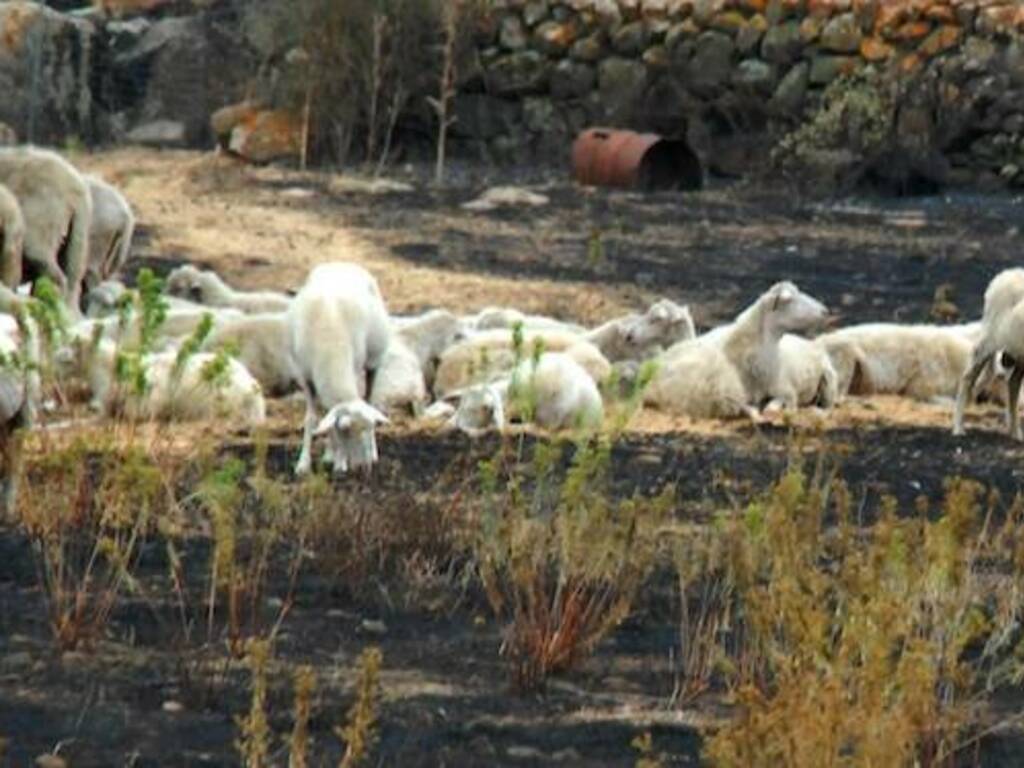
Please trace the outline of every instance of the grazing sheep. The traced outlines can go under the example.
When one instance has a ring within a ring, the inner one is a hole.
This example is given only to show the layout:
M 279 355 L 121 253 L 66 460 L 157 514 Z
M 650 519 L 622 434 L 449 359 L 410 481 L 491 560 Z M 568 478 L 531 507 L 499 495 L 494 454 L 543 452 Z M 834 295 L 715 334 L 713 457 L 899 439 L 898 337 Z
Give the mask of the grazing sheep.
M 583 334 L 583 338 L 595 345 L 611 363 L 628 360 L 643 360 L 659 353 L 664 349 L 678 342 L 693 339 L 696 335 L 695 326 L 689 308 L 666 299 L 653 303 L 645 313 L 629 315 L 611 320 L 596 328 Z
M 17 288 L 22 279 L 22 263 L 25 234 L 25 224 L 20 205 L 12 193 L 0 183 L 0 283 L 11 289 Z
M 85 179 L 91 196 L 92 206 L 92 217 L 89 244 L 89 258 L 85 276 L 86 287 L 90 288 L 118 274 L 128 260 L 135 227 L 135 217 L 128 202 L 117 188 L 95 175 L 85 175 Z
M 772 400 L 766 409 L 795 409 L 801 406 L 817 405 L 823 408 L 832 408 L 838 400 L 838 376 L 825 349 L 814 342 L 793 334 L 785 334 L 779 342 L 779 365 L 775 383 L 771 386 Z
M 479 332 L 465 341 L 451 347 L 441 357 L 434 385 L 435 396 L 441 397 L 474 384 L 492 381 L 509 373 L 517 363 L 513 332 L 501 330 Z M 531 357 L 538 343 L 545 352 L 563 352 L 580 364 L 597 383 L 602 383 L 611 372 L 611 365 L 596 347 L 576 334 L 556 331 L 527 331 L 522 334 L 522 357 Z
M 389 345 L 391 336 L 390 320 L 376 281 L 371 274 L 358 265 L 347 263 L 326 263 L 313 268 L 287 313 L 292 358 L 306 402 L 302 448 L 295 470 L 300 475 L 308 473 L 312 465 L 312 437 L 327 434 L 330 440 L 328 456 L 338 473 L 353 468 L 372 465 L 377 459 L 375 424 L 388 422 L 387 417 L 363 400 L 367 391 L 367 374 L 378 369 Z M 317 403 L 328 410 L 326 416 L 317 424 Z
M 79 306 L 81 285 L 87 266 L 92 216 L 92 204 L 88 186 L 76 169 L 57 153 L 33 147 L 2 147 L 0 151 L 0 180 L 18 200 L 25 221 L 24 260 L 30 267 L 30 276 L 48 275 L 59 288 L 70 310 L 76 317 L 80 312 Z
M 148 420 L 184 421 L 219 418 L 253 428 L 265 421 L 265 400 L 259 383 L 242 364 L 230 358 L 199 352 L 178 360 L 179 353 L 174 350 L 146 355 L 139 361 L 147 383 L 144 391 L 137 391 L 131 384 L 117 381 L 117 344 L 109 339 L 96 340 L 79 331 L 73 336 L 71 355 L 61 361 L 86 378 L 92 395 L 91 406 L 109 416 L 121 416 L 133 421 Z
M 598 388 L 588 373 L 570 357 L 563 353 L 545 353 L 536 362 L 532 359 L 521 362 L 506 379 L 472 387 L 463 394 L 451 424 L 473 436 L 479 435 L 492 426 L 500 431 L 504 425 L 506 416 L 530 421 L 544 428 L 554 430 L 576 427 L 598 428 L 603 420 L 603 404 Z
M 980 336 L 981 325 L 977 323 L 948 326 L 872 323 L 847 327 L 819 336 L 815 342 L 827 352 L 838 375 L 838 390 L 840 397 L 848 395 L 893 394 L 929 402 L 943 402 L 955 397 L 961 376 L 969 362 L 974 341 Z M 990 366 L 986 386 L 992 378 L 993 371 Z
M 248 313 L 285 312 L 288 308 L 292 300 L 285 294 L 272 291 L 239 291 L 231 288 L 214 272 L 200 270 L 193 266 L 186 264 L 175 269 L 167 276 L 166 289 L 170 295 L 185 298 L 206 306 L 232 308 Z
M 1009 435 L 1016 440 L 1024 439 L 1020 428 L 1018 403 L 1021 385 L 1024 380 L 1024 269 L 1016 268 L 1003 271 L 991 281 L 985 293 L 980 333 L 973 346 L 968 364 L 964 368 L 958 385 L 953 422 L 953 435 L 964 435 L 963 413 L 980 376 L 998 357 L 1001 365 L 1012 364 L 1007 386 L 1006 418 Z
M 216 351 L 222 349 L 231 349 L 236 358 L 243 364 L 260 384 L 266 394 L 275 397 L 287 395 L 297 390 L 298 381 L 290 353 L 290 336 L 287 314 L 283 312 L 233 316 L 225 318 L 218 322 L 201 347 L 206 351 Z
M 467 325 L 473 330 L 479 331 L 492 330 L 511 330 L 516 324 L 521 324 L 524 330 L 537 332 L 550 331 L 561 331 L 577 333 L 582 333 L 585 329 L 581 326 L 540 315 L 528 315 L 514 308 L 500 307 L 488 307 L 475 314 L 464 318 Z
M 437 362 L 447 348 L 466 337 L 463 322 L 449 311 L 433 310 L 417 318 L 407 318 L 396 324 L 396 330 L 375 378 L 369 402 L 387 414 L 402 411 L 418 415 L 429 401 L 429 391 L 433 383 Z

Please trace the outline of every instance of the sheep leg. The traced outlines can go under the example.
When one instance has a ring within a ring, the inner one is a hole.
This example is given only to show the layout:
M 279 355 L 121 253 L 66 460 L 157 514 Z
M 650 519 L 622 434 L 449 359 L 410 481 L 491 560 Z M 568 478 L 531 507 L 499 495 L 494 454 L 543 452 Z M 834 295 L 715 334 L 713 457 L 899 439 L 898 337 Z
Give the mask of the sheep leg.
M 304 419 L 304 426 L 301 451 L 294 473 L 299 476 L 306 475 L 310 472 L 312 465 L 311 449 L 313 432 L 317 425 L 317 416 L 314 398 L 307 382 L 302 382 L 302 390 L 306 400 L 306 411 Z
M 1018 405 L 1022 381 L 1024 381 L 1024 367 L 1015 365 L 1008 383 L 1007 414 L 1008 431 L 1011 438 L 1020 441 L 1024 438 L 1021 432 Z
M 962 375 L 958 385 L 953 423 L 953 436 L 964 436 L 963 417 L 967 403 L 973 393 L 976 382 L 987 364 L 994 353 L 988 351 L 986 345 L 978 344 L 972 353 L 971 361 L 967 368 Z

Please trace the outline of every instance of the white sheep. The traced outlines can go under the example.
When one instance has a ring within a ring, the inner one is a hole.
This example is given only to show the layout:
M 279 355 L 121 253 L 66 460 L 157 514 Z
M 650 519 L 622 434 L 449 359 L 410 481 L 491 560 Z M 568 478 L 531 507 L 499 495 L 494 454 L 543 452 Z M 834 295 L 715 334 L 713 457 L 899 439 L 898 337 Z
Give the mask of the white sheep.
M 285 312 L 292 302 L 289 296 L 275 291 L 239 291 L 228 286 L 216 273 L 186 264 L 175 269 L 167 276 L 166 289 L 168 294 L 188 299 L 206 306 L 237 309 L 249 313 Z
M 295 471 L 300 475 L 308 473 L 312 466 L 312 437 L 326 434 L 330 441 L 328 455 L 336 472 L 373 464 L 377 459 L 375 424 L 388 422 L 387 417 L 366 402 L 367 374 L 379 368 L 390 342 L 390 320 L 376 281 L 371 274 L 358 265 L 347 263 L 326 263 L 313 269 L 287 311 L 292 359 L 306 402 L 302 447 Z M 317 404 L 328 410 L 326 416 L 317 423 Z
M 85 179 L 91 196 L 92 210 L 89 245 L 89 258 L 85 276 L 86 286 L 90 288 L 118 274 L 128 260 L 135 228 L 135 217 L 129 204 L 119 190 L 98 176 L 86 174 Z
M 263 424 L 266 413 L 265 400 L 259 383 L 242 364 L 231 358 L 203 352 L 185 355 L 173 350 L 145 355 L 138 361 L 145 383 L 118 380 L 118 346 L 113 340 L 90 338 L 80 331 L 73 336 L 71 355 L 62 359 L 63 363 L 86 377 L 92 397 L 91 407 L 109 416 L 120 416 L 134 421 L 149 420 L 186 421 L 219 418 L 250 427 Z
M 452 392 L 465 389 L 472 385 L 492 381 L 507 375 L 516 364 L 515 332 L 501 330 L 492 330 L 477 333 L 461 343 L 455 344 L 441 356 L 433 391 L 437 397 L 443 397 Z M 539 346 L 544 352 L 563 352 L 584 368 L 596 383 L 603 383 L 611 372 L 611 365 L 598 348 L 575 333 L 560 331 L 528 331 L 522 333 L 521 358 L 531 357 Z
M 0 184 L 0 283 L 13 291 L 22 281 L 22 263 L 25 234 L 25 224 L 20 205 L 15 197 L 6 186 Z
M 106 279 L 88 289 L 84 300 L 87 318 L 99 318 L 111 315 L 117 312 L 120 301 L 130 289 L 122 282 L 116 279 Z M 162 298 L 170 312 L 190 311 L 195 312 L 204 312 L 211 311 L 216 314 L 223 313 L 226 317 L 242 313 L 238 310 L 210 308 L 189 300 L 165 294 Z
M 547 331 L 559 331 L 581 333 L 585 330 L 582 326 L 541 315 L 528 315 L 515 308 L 491 306 L 463 318 L 470 329 L 479 331 L 492 330 L 509 330 L 518 324 L 522 326 L 524 330 L 540 332 Z
M 239 310 L 201 307 L 193 308 L 169 309 L 162 323 L 156 329 L 152 340 L 154 349 L 160 349 L 174 345 L 194 332 L 208 314 L 212 317 L 214 331 L 224 322 L 245 317 Z M 79 335 L 91 337 L 95 334 L 124 346 L 135 346 L 141 342 L 142 319 L 139 311 L 132 311 L 124 325 L 120 316 L 108 316 L 81 320 L 71 328 Z
M 972 349 L 970 358 L 962 373 L 958 386 L 953 419 L 953 435 L 964 435 L 963 414 L 978 379 L 998 356 L 1002 365 L 1013 364 L 1007 384 L 1006 413 L 1007 428 L 1011 437 L 1018 440 L 1024 439 L 1020 427 L 1018 405 L 1021 384 L 1024 379 L 1024 269 L 1015 268 L 1003 271 L 991 281 L 985 293 L 980 333 Z
M 229 349 L 259 382 L 267 395 L 274 397 L 290 394 L 298 388 L 298 380 L 290 352 L 290 334 L 287 314 L 283 312 L 241 315 L 223 318 L 218 321 L 201 347 L 206 351 Z
M 374 377 L 369 402 L 386 414 L 403 411 L 418 415 L 428 402 L 438 360 L 449 346 L 466 338 L 465 324 L 456 316 L 445 310 L 432 310 L 417 318 L 406 318 L 394 324 L 396 329 L 383 360 Z
M 923 324 L 905 325 L 890 323 L 871 323 L 846 327 L 819 336 L 815 343 L 827 352 L 838 375 L 838 390 L 841 397 L 848 395 L 893 394 L 928 402 L 945 402 L 955 397 L 961 375 L 969 363 L 972 347 L 981 334 L 981 323 L 944 326 Z M 993 369 L 989 365 L 986 386 L 992 381 Z
M 595 345 L 610 362 L 630 360 L 644 360 L 679 342 L 695 338 L 696 334 L 695 327 L 689 308 L 667 299 L 663 299 L 654 303 L 643 314 L 633 314 L 611 320 L 582 334 L 583 338 Z
M 838 375 L 826 351 L 821 345 L 797 335 L 786 334 L 779 341 L 779 364 L 775 382 L 771 388 L 772 400 L 765 409 L 795 409 L 801 406 L 815 405 L 824 408 L 832 408 L 839 400 Z
M 37 274 L 48 275 L 59 288 L 70 310 L 78 316 L 81 285 L 87 266 L 92 214 L 91 196 L 86 182 L 74 167 L 57 153 L 33 147 L 1 147 L 0 152 L 0 180 L 18 200 L 25 221 L 24 258 Z
M 818 301 L 800 291 L 795 284 L 785 281 L 774 285 L 730 323 L 693 340 L 681 342 L 668 349 L 658 360 L 658 368 L 645 394 L 645 402 L 665 410 L 694 417 L 732 417 L 746 415 L 754 418 L 755 409 L 767 404 L 792 406 L 794 399 L 799 402 L 793 381 L 779 376 L 784 374 L 779 343 L 786 334 L 806 330 L 824 321 L 828 310 Z
M 470 435 L 477 436 L 492 426 L 500 431 L 504 426 L 506 418 L 518 418 L 552 430 L 571 428 L 597 428 L 602 424 L 604 414 L 602 398 L 591 376 L 569 356 L 563 353 L 545 353 L 536 361 L 529 359 L 522 361 L 508 377 L 495 382 L 473 386 L 461 394 L 459 405 L 450 423 Z

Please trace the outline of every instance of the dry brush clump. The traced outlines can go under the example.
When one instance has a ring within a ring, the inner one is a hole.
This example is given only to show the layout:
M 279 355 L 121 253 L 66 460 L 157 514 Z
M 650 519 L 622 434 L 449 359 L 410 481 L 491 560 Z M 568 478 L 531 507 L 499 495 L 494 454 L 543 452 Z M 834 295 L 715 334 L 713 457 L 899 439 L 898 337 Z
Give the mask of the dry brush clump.
M 507 622 L 501 653 L 510 661 L 515 682 L 525 690 L 542 684 L 549 675 L 569 669 L 589 653 L 603 637 L 629 615 L 634 597 L 654 567 L 658 545 L 658 526 L 671 504 L 671 487 L 656 499 L 636 497 L 625 501 L 614 500 L 608 486 L 612 441 L 605 436 L 581 440 L 563 478 L 560 469 L 565 443 L 535 444 L 531 464 L 521 467 L 517 456 L 511 458 L 511 470 L 502 466 L 510 457 L 502 453 L 482 465 L 484 499 L 474 546 L 479 575 L 487 597 L 496 615 Z
M 705 755 L 710 764 L 721 766 L 949 766 L 976 738 L 986 695 L 999 686 L 1019 683 L 1022 672 L 1019 627 L 1022 605 L 1024 535 L 1020 530 L 1021 506 L 1016 503 L 1001 526 L 994 522 L 995 499 L 983 505 L 980 485 L 958 479 L 950 481 L 941 513 L 932 521 L 923 502 L 915 515 L 899 518 L 895 502 L 884 502 L 879 520 L 867 529 L 857 526 L 846 487 L 819 474 L 812 480 L 794 468 L 760 501 L 682 542 L 678 554 L 684 618 L 682 636 L 684 667 L 678 691 L 686 698 L 714 684 L 722 686 L 735 706 L 735 717 L 707 738 Z

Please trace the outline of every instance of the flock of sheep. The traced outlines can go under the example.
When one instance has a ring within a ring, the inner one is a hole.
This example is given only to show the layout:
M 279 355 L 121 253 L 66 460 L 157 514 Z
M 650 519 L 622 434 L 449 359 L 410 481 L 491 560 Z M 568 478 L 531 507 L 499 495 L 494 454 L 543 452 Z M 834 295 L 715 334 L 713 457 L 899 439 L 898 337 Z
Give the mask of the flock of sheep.
M 377 461 L 376 427 L 399 414 L 438 421 L 475 435 L 517 419 L 551 429 L 600 426 L 607 402 L 632 386 L 644 404 L 674 414 L 700 418 L 759 418 L 762 411 L 805 407 L 830 408 L 848 395 L 895 394 L 921 400 L 955 400 L 954 432 L 963 433 L 963 410 L 975 392 L 1005 401 L 1010 434 L 1021 438 L 1017 407 L 1024 362 L 1024 269 L 1006 270 L 989 285 L 980 322 L 952 326 L 868 324 L 819 333 L 829 318 L 826 307 L 790 282 L 776 283 L 731 322 L 698 336 L 689 308 L 666 299 L 592 329 L 507 308 L 488 308 L 466 317 L 439 308 L 414 317 L 391 316 L 374 276 L 355 263 L 333 262 L 314 267 L 296 294 L 236 291 L 214 273 L 185 265 L 166 277 L 167 312 L 159 327 L 147 329 L 143 315 L 124 316 L 125 298 L 134 295 L 115 278 L 129 256 L 135 222 L 129 205 L 117 190 L 96 177 L 84 176 L 55 152 L 29 147 L 0 148 L 0 356 L 39 360 L 39 336 L 21 309 L 34 300 L 26 294 L 33 279 L 46 275 L 60 288 L 71 330 L 53 357 L 59 369 L 86 382 L 93 407 L 104 414 L 135 419 L 230 419 L 234 424 L 255 425 L 265 420 L 265 398 L 301 393 L 306 404 L 301 451 L 295 471 L 311 472 L 313 438 L 326 437 L 324 460 L 340 473 Z M 37 365 L 0 369 L 0 425 L 32 424 L 42 397 Z M 139 364 L 146 386 L 125 387 L 117 351 L 149 334 L 150 342 Z M 181 345 L 201 341 L 184 356 Z

